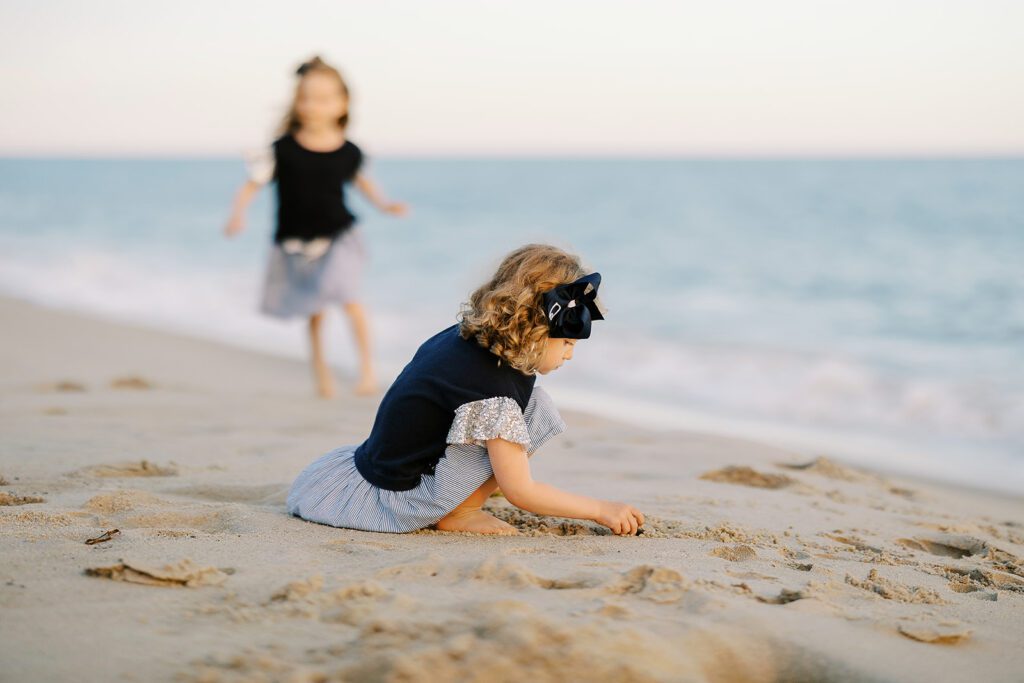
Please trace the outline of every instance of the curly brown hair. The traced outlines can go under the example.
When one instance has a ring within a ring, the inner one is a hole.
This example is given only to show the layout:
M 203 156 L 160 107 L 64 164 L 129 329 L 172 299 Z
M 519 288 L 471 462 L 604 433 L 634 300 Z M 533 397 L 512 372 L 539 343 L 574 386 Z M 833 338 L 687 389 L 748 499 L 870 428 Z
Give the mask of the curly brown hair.
M 559 285 L 571 282 L 586 274 L 580 258 L 554 246 L 542 244 L 528 244 L 509 253 L 502 261 L 492 278 L 474 291 L 467 302 L 463 303 L 458 316 L 461 337 L 466 339 L 475 338 L 478 343 L 524 374 L 534 374 L 543 358 L 549 326 L 542 304 L 542 295 Z

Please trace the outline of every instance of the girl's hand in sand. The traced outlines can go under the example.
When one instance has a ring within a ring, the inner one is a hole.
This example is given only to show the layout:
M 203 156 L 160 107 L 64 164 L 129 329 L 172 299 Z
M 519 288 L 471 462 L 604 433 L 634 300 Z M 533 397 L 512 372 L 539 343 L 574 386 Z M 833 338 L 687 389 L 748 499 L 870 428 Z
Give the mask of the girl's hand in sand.
M 614 533 L 618 535 L 636 535 L 639 527 L 644 524 L 644 517 L 642 513 L 630 505 L 612 501 L 600 501 L 598 515 L 594 518 L 595 522 L 607 527 Z

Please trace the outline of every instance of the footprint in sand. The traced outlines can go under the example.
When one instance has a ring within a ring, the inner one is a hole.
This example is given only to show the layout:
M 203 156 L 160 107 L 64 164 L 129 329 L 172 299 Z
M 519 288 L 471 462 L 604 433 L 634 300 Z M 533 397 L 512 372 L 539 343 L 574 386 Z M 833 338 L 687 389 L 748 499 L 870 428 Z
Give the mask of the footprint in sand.
M 46 393 L 58 392 L 61 393 L 80 393 L 88 391 L 86 386 L 79 382 L 68 380 L 61 380 L 56 382 L 40 385 L 37 388 L 38 391 Z
M 104 524 L 126 528 L 153 529 L 161 532 L 173 529 L 183 530 L 185 535 L 201 532 L 217 534 L 237 531 L 238 516 L 235 511 L 199 504 L 185 504 L 160 498 L 144 491 L 130 490 L 121 490 L 94 496 L 83 505 L 84 509 L 97 515 Z
M 942 599 L 934 590 L 918 586 L 909 586 L 881 576 L 876 569 L 871 569 L 865 579 L 859 579 L 847 574 L 845 578 L 846 583 L 873 593 L 885 599 L 903 603 L 926 604 L 947 604 L 947 600 Z
M 960 558 L 986 554 L 990 546 L 983 540 L 965 535 L 942 534 L 931 537 L 900 538 L 894 542 L 900 545 L 915 550 L 927 552 L 934 555 L 956 558 Z
M 110 478 L 145 477 L 159 477 L 174 476 L 178 475 L 178 469 L 173 463 L 166 466 L 161 466 L 146 460 L 115 464 L 102 464 L 83 468 L 80 472 L 90 476 Z
M 659 603 L 669 603 L 679 601 L 690 588 L 689 582 L 677 571 L 671 568 L 646 565 L 641 565 L 623 573 L 607 582 L 602 589 L 604 593 L 615 595 L 633 595 Z
M 154 385 L 145 379 L 138 376 L 126 376 L 113 379 L 110 383 L 111 389 L 124 390 L 149 390 L 154 388 Z

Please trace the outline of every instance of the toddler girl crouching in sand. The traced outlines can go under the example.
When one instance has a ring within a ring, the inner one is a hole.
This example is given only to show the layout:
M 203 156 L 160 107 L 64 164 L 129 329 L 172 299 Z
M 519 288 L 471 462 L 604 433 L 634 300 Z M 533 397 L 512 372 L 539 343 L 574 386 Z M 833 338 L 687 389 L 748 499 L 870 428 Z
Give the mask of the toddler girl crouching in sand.
M 289 513 L 321 524 L 369 531 L 402 533 L 433 526 L 440 530 L 515 535 L 517 529 L 480 509 L 497 486 L 511 504 L 538 514 L 592 520 L 621 535 L 635 535 L 645 516 L 630 505 L 570 493 L 532 479 L 528 459 L 540 446 L 566 428 L 546 391 L 534 385 L 537 374 L 549 374 L 571 359 L 576 340 L 589 338 L 592 320 L 602 319 L 596 300 L 600 274 L 586 275 L 577 257 L 548 245 L 526 245 L 507 255 L 492 278 L 473 293 L 461 312 L 459 324 L 445 329 L 424 342 L 384 396 L 369 437 L 362 444 L 339 447 L 315 461 L 298 476 L 287 499 Z

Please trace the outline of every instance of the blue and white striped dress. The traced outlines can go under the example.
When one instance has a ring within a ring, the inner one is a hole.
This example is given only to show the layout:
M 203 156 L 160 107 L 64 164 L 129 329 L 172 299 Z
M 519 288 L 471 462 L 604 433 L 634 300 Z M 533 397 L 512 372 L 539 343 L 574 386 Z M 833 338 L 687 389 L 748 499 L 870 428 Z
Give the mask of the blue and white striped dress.
M 513 401 L 502 396 L 465 404 L 458 409 L 447 439 L 448 445 L 432 474 L 423 474 L 418 485 L 410 490 L 394 491 L 377 487 L 364 479 L 354 464 L 354 454 L 358 444 L 340 447 L 326 454 L 307 467 L 294 482 L 287 500 L 288 513 L 310 521 L 337 527 L 380 532 L 403 533 L 425 528 L 439 521 L 463 502 L 493 474 L 485 443 L 488 438 L 502 438 L 521 443 L 531 455 L 546 442 L 565 430 L 565 424 L 547 393 L 541 387 L 535 387 L 524 412 Z

